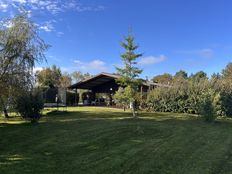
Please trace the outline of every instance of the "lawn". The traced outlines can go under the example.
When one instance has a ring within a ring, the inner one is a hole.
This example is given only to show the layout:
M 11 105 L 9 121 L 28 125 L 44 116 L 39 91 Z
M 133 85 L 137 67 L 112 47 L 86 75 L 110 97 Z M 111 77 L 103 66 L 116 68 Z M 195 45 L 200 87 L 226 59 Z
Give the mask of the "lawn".
M 33 125 L 25 122 L 16 117 L 9 120 L 0 119 L 0 174 L 17 173 L 25 174 L 29 173 L 38 174 L 50 173 L 59 174 L 69 173 L 78 174 L 111 174 L 115 173 L 120 174 L 134 174 L 138 173 L 143 174 L 159 173 L 164 174 L 168 173 L 183 174 L 202 174 L 213 173 L 217 174 L 228 173 L 232 173 L 232 122 L 229 120 L 222 119 L 214 123 L 207 123 L 195 116 L 166 113 L 140 113 L 140 118 L 136 119 L 132 119 L 130 113 L 118 109 L 86 107 L 68 108 L 68 112 L 59 113 L 46 111 L 45 115 L 37 125 Z

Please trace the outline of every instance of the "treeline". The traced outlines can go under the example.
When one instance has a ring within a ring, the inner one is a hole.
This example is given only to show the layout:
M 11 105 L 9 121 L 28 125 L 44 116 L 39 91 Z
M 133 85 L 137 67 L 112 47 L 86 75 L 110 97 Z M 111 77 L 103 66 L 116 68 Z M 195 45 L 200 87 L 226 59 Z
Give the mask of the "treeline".
M 66 100 L 65 103 L 70 106 L 78 104 L 79 100 L 79 94 L 74 91 L 70 90 L 68 90 L 68 87 L 72 84 L 80 81 L 90 77 L 91 75 L 88 73 L 83 73 L 79 71 L 75 71 L 71 73 L 61 71 L 60 67 L 59 67 L 55 65 L 50 66 L 52 67 L 47 67 L 37 71 L 35 74 L 35 88 L 38 88 L 42 94 L 44 103 L 54 103 L 56 102 L 61 103 L 65 102 L 62 100 Z M 62 98 L 59 94 L 59 90 L 62 90 L 66 92 L 66 97 Z M 56 98 L 58 94 L 58 101 L 56 101 Z M 78 91 L 81 92 L 82 94 L 82 91 Z
M 59 67 L 55 65 L 50 66 L 52 67 L 48 67 L 44 68 L 41 70 L 36 71 L 35 76 L 36 86 L 54 88 L 66 88 L 72 84 L 88 78 L 92 76 L 88 73 L 83 73 L 79 71 L 75 71 L 71 73 L 61 71 L 60 67 Z
M 162 87 L 156 88 L 148 93 L 146 104 L 147 109 L 152 111 L 165 112 L 177 112 L 181 113 L 202 114 L 209 114 L 210 120 L 217 116 L 223 116 L 232 117 L 232 63 L 229 63 L 222 71 L 222 73 L 214 74 L 208 79 L 207 74 L 202 71 L 196 73 L 188 76 L 186 72 L 182 71 L 177 72 L 174 76 L 167 74 L 160 75 L 153 78 L 153 81 L 165 84 L 169 84 L 169 87 Z

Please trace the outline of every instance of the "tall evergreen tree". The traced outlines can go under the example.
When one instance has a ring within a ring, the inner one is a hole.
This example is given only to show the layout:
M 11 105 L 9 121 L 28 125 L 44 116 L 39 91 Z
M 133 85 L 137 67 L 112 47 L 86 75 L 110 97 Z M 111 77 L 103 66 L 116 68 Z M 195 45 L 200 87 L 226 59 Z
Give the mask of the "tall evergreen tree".
M 121 55 L 122 63 L 123 61 L 123 66 L 122 68 L 116 67 L 118 73 L 121 77 L 117 80 L 118 83 L 124 87 L 124 91 L 116 92 L 115 97 L 116 100 L 121 98 L 122 94 L 124 96 L 123 99 L 130 103 L 132 111 L 134 117 L 136 117 L 135 108 L 135 99 L 138 88 L 141 82 L 138 78 L 139 76 L 142 72 L 142 70 L 137 67 L 136 66 L 137 62 L 136 61 L 138 58 L 142 56 L 142 54 L 138 54 L 134 51 L 139 47 L 134 42 L 134 38 L 131 34 L 124 39 L 126 40 L 121 43 L 121 46 L 125 49 L 125 53 Z

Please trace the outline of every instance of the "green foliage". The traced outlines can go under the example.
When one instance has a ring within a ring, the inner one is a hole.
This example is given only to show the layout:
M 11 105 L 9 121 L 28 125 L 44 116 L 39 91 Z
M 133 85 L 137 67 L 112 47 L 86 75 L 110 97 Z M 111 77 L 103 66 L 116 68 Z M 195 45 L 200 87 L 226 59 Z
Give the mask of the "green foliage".
M 201 98 L 202 93 L 203 93 L 209 89 L 209 83 L 207 80 L 203 80 L 199 83 L 196 83 L 192 81 L 186 79 L 186 80 L 176 82 L 170 87 L 162 87 L 156 88 L 148 93 L 148 99 L 147 101 L 149 109 L 152 110 L 162 112 L 174 112 L 185 113 L 198 114 L 200 109 L 199 110 Z
M 172 75 L 167 73 L 165 73 L 161 75 L 158 75 L 152 78 L 152 81 L 155 82 L 163 84 L 171 84 L 173 79 Z
M 232 64 L 229 64 L 223 72 L 222 76 L 219 74 L 214 74 L 209 81 L 205 72 L 200 71 L 193 75 L 188 78 L 185 77 L 183 72 L 177 74 L 174 78 L 171 87 L 167 88 L 163 87 L 157 88 L 149 92 L 147 101 L 148 109 L 156 111 L 167 112 L 174 112 L 185 113 L 200 114 L 205 116 L 208 121 L 213 120 L 217 116 L 223 116 L 232 117 L 232 73 L 230 76 L 230 69 Z
M 200 115 L 202 115 L 204 117 L 205 121 L 209 122 L 213 122 L 215 120 L 216 116 L 215 108 L 214 104 L 215 104 L 214 100 L 214 96 L 215 96 L 213 91 L 211 90 L 206 91 L 208 92 L 202 93 L 201 97 L 200 108 Z
M 222 70 L 222 76 L 225 78 L 232 78 L 232 63 L 231 62 L 227 64 L 226 68 Z
M 137 79 L 138 77 L 142 72 L 142 70 L 136 67 L 137 61 L 136 63 L 137 58 L 141 57 L 143 55 L 141 54 L 136 54 L 135 51 L 138 47 L 134 42 L 134 37 L 130 35 L 126 38 L 125 37 L 125 42 L 122 42 L 121 45 L 126 51 L 125 53 L 121 55 L 121 59 L 122 59 L 124 65 L 123 68 L 116 68 L 119 75 L 121 75 L 121 77 L 116 81 L 123 86 L 131 86 L 131 88 L 136 89 L 141 82 Z
M 135 105 L 136 95 L 135 95 L 141 82 L 138 78 L 139 76 L 142 72 L 142 70 L 135 66 L 137 64 L 136 60 L 143 55 L 135 53 L 135 51 L 138 47 L 134 42 L 134 37 L 130 35 L 129 36 L 125 38 L 125 42 L 122 42 L 121 45 L 125 50 L 126 52 L 120 56 L 123 62 L 123 67 L 121 68 L 116 68 L 119 75 L 122 76 L 116 81 L 122 86 L 126 88 L 124 90 L 120 89 L 120 91 L 116 92 L 116 96 L 115 97 L 116 101 L 122 101 L 127 104 L 130 103 L 132 107 L 131 107 L 134 118 L 135 116 Z
M 44 106 L 43 100 L 41 94 L 38 92 L 35 92 L 31 93 L 26 93 L 18 97 L 16 101 L 16 108 L 15 108 L 18 113 L 25 119 L 29 120 L 32 122 L 36 122 L 40 119 L 41 115 L 41 112 Z
M 203 79 L 207 79 L 207 74 L 203 71 L 198 71 L 200 72 L 196 72 L 196 73 L 191 75 L 190 78 L 192 80 L 196 82 L 198 82 Z
M 33 84 L 33 68 L 37 62 L 42 62 L 45 58 L 44 52 L 50 47 L 38 36 L 38 29 L 34 23 L 30 21 L 27 16 L 23 14 L 24 15 L 19 15 L 11 19 L 7 20 L 3 20 L 7 24 L 11 23 L 11 27 L 4 27 L 7 25 L 1 25 L 0 28 L 0 103 L 2 108 L 6 111 L 6 108 L 10 105 L 9 101 L 13 100 L 23 92 L 31 89 Z
M 116 90 L 116 92 L 113 97 L 113 98 L 117 104 L 124 105 L 122 106 L 129 105 L 129 101 L 127 96 L 125 94 L 125 89 L 121 87 L 120 86 L 117 92 Z
M 54 64 L 51 68 L 49 67 L 44 69 L 40 71 L 37 71 L 36 74 L 37 81 L 40 86 L 44 86 L 51 87 L 51 88 L 58 87 L 60 84 L 60 79 L 62 76 L 62 74 L 60 68 L 55 65 Z
M 79 71 L 73 71 L 75 72 L 71 73 L 71 76 L 75 83 L 79 82 L 80 81 L 84 80 L 91 77 L 92 76 L 88 73 L 83 73 Z
M 131 88 L 131 86 L 128 86 L 124 88 L 120 87 L 113 97 L 116 103 L 117 103 L 121 104 L 125 106 L 136 101 L 138 101 L 138 97 L 139 93 Z
M 62 73 L 60 68 L 55 65 L 51 66 L 53 67 L 48 67 L 36 72 L 36 75 L 35 75 L 38 86 L 43 87 L 58 88 L 56 87 L 62 88 L 64 89 L 69 87 L 72 83 L 72 78 L 70 74 L 66 72 Z
M 71 87 L 72 81 L 71 75 L 66 72 L 64 73 L 62 73 L 62 75 L 59 80 L 59 87 L 65 89 L 69 87 L 70 85 Z
M 176 73 L 174 77 L 175 79 L 179 79 L 179 78 L 183 79 L 187 79 L 188 78 L 188 74 L 183 70 L 181 70 L 177 72 Z
M 221 97 L 220 96 L 221 101 L 221 105 L 222 113 L 224 113 L 225 116 L 232 117 L 232 92 L 231 90 L 229 91 L 223 91 L 220 93 Z
M 147 99 L 147 93 L 143 92 L 144 93 L 138 93 L 137 91 L 135 100 L 136 104 L 136 108 L 142 110 L 148 110 Z
M 211 79 L 212 87 L 218 94 L 217 99 L 218 97 L 217 108 L 217 114 L 220 115 L 230 117 L 232 116 L 232 80 L 232 76 L 226 77 L 224 75 L 220 76 L 216 75 L 218 76 L 215 76 Z

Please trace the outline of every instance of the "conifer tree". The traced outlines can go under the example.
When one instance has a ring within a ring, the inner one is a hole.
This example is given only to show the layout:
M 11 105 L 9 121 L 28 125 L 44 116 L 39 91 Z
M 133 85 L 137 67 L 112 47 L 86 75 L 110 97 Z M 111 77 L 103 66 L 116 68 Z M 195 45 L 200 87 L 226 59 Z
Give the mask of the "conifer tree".
M 135 100 L 139 85 L 141 84 L 141 82 L 138 78 L 139 76 L 142 72 L 142 70 L 137 67 L 136 66 L 137 62 L 136 61 L 138 58 L 142 56 L 142 54 L 138 54 L 134 51 L 139 47 L 134 42 L 134 38 L 133 36 L 129 34 L 121 44 L 121 46 L 125 49 L 125 53 L 121 55 L 122 63 L 123 61 L 123 66 L 122 68 L 116 67 L 118 74 L 121 76 L 117 81 L 120 85 L 124 87 L 124 91 L 120 90 L 120 92 L 116 92 L 115 97 L 116 100 L 120 100 L 121 98 L 129 104 L 130 104 L 132 111 L 134 117 L 136 117 L 135 108 Z

